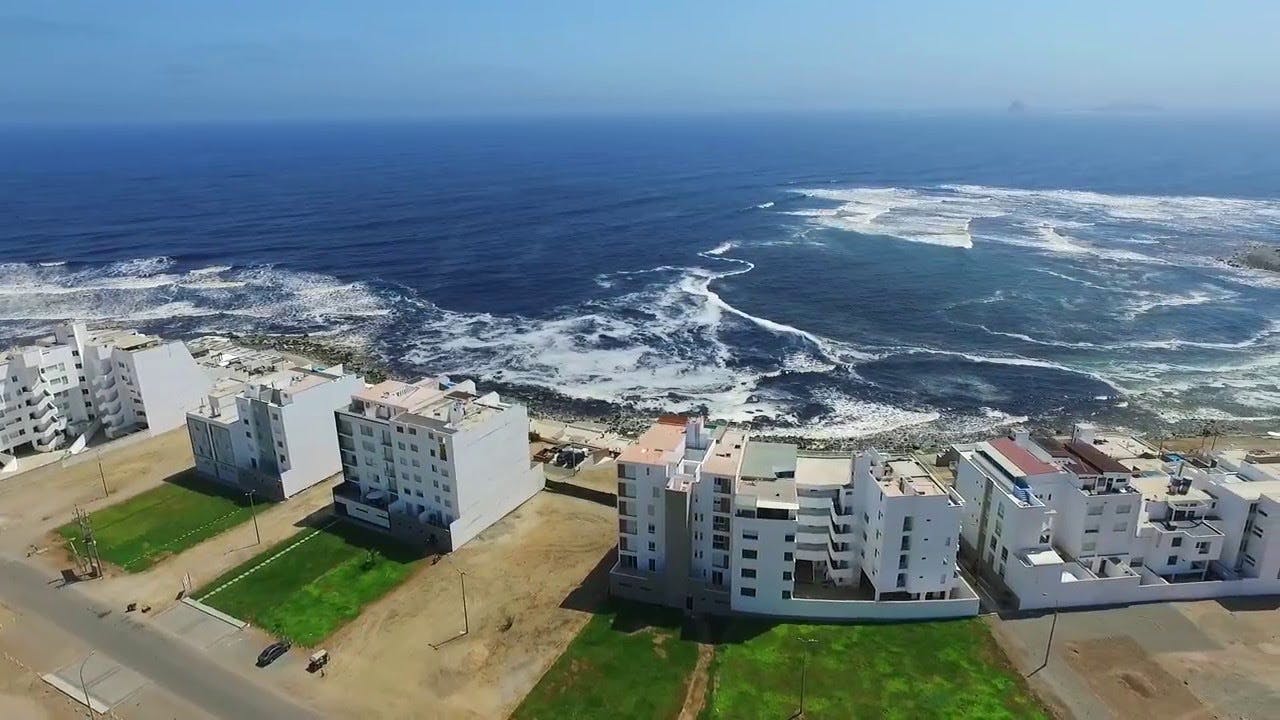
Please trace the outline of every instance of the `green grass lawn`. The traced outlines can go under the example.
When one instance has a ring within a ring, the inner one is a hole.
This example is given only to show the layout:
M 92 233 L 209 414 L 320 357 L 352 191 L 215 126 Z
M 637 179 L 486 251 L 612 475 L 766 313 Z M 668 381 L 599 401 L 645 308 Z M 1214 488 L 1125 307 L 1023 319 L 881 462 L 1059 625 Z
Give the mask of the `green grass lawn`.
M 697 659 L 697 644 L 681 638 L 680 613 L 645 606 L 619 603 L 594 616 L 513 714 L 513 720 L 663 719 L 676 717 L 683 703 L 689 677 Z
M 101 558 L 129 572 L 142 572 L 167 556 L 179 553 L 250 519 L 251 510 L 247 499 L 240 493 L 200 479 L 192 471 L 175 480 L 93 513 L 90 517 Z M 76 542 L 77 548 L 84 552 L 79 526 L 73 522 L 58 528 L 60 536 Z M 260 512 L 265 504 L 259 497 L 256 502 Z M 245 541 L 252 541 L 251 534 Z
M 421 559 L 421 555 L 391 539 L 341 523 L 336 523 L 323 530 L 305 530 L 256 556 L 200 589 L 195 596 L 215 608 L 305 646 L 313 646 L 359 614 L 363 607 L 381 597 L 408 578 Z M 223 589 L 217 590 L 229 581 L 254 568 L 254 572 Z M 308 539 L 274 560 L 269 560 L 304 538 Z
M 1008 662 L 983 623 L 977 619 L 904 624 L 854 625 L 772 624 L 734 620 L 713 659 L 711 690 L 701 718 L 705 720 L 739 720 L 745 718 L 787 718 L 797 709 L 803 644 L 798 638 L 818 640 L 808 646 L 805 716 L 808 720 L 845 720 L 849 718 L 956 719 L 1048 718 L 1046 712 Z

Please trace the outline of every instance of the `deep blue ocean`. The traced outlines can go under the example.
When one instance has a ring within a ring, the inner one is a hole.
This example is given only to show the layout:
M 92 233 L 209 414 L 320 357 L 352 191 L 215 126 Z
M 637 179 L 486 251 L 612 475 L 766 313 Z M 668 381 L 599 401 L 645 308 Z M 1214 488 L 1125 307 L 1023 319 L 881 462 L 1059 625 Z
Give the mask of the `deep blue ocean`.
M 229 331 L 327 333 L 361 344 L 405 374 L 446 372 L 672 411 L 706 406 L 715 415 L 815 435 L 865 436 L 885 430 L 967 434 L 1018 422 L 1053 423 L 1084 416 L 1150 430 L 1203 417 L 1264 424 L 1280 415 L 1280 277 L 1223 262 L 1251 242 L 1280 242 L 1280 124 L 1271 119 L 1189 119 L 1092 116 L 877 116 L 626 119 L 614 118 L 347 124 L 0 128 L 0 339 L 17 342 L 68 316 L 185 336 Z

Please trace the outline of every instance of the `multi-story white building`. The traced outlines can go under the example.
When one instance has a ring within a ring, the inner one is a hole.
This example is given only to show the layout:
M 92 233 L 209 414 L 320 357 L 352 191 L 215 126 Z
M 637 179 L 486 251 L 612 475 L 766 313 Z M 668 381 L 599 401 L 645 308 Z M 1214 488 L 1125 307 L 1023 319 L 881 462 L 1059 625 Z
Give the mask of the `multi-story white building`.
M 806 455 L 792 445 L 751 440 L 746 430 L 705 426 L 700 418 L 662 418 L 618 457 L 619 558 L 611 574 L 611 591 L 618 596 L 709 613 L 739 612 L 779 616 L 837 619 L 895 619 L 973 615 L 977 610 L 977 598 L 955 571 L 962 500 L 942 486 L 925 466 L 908 457 L 891 457 L 872 450 L 858 455 Z
M 1004 586 L 1023 608 L 1066 607 L 1280 592 L 1280 546 L 1273 546 L 1265 530 L 1253 532 L 1270 521 L 1266 508 L 1274 502 L 1267 493 L 1280 494 L 1280 476 L 1273 486 L 1261 466 L 1240 456 L 1240 463 L 1192 464 L 1178 456 L 1162 458 L 1156 448 L 1118 433 L 1100 433 L 1090 425 L 1080 424 L 1070 438 L 1030 438 L 1026 433 L 954 447 L 956 489 L 966 500 L 962 531 L 964 554 L 977 572 Z M 1258 551 L 1271 565 L 1244 562 L 1244 547 Z
M 297 367 L 263 376 L 251 382 L 230 381 L 217 385 L 198 410 L 187 412 L 187 424 L 197 470 L 206 477 L 279 500 L 290 497 L 342 471 L 333 412 L 349 403 L 351 395 L 364 387 L 361 377 L 344 373 L 341 365 L 325 369 Z
M 442 377 L 410 383 L 389 380 L 352 394 L 349 405 L 335 412 L 344 483 L 334 490 L 335 510 L 340 517 L 350 518 L 411 541 L 457 549 L 541 490 L 545 481 L 540 466 L 531 464 L 528 451 L 529 420 L 524 406 L 503 402 L 496 392 L 479 396 L 472 381 L 453 383 Z
M 83 323 L 69 323 L 56 327 L 54 335 L 0 357 L 3 379 L 0 416 L 0 453 L 12 453 L 27 446 L 41 452 L 69 445 L 79 435 L 92 435 L 100 426 L 110 439 L 147 427 L 157 434 L 183 425 L 186 411 L 197 406 L 212 384 L 209 375 L 195 362 L 182 341 L 168 342 L 130 330 L 89 330 Z

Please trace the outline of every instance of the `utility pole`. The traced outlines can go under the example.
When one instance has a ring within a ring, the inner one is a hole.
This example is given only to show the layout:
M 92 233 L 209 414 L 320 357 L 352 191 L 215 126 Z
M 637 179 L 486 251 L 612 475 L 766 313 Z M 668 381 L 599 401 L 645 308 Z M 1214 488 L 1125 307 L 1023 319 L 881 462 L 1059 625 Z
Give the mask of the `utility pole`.
M 251 511 L 257 544 L 261 544 L 261 539 L 259 527 L 256 518 L 256 507 L 254 503 L 254 497 L 255 491 L 250 490 L 245 493 L 248 497 L 251 508 Z
M 1055 597 L 1055 601 L 1050 630 L 1044 653 L 1044 657 L 1041 665 L 1026 675 L 1027 679 L 1046 667 L 1050 657 L 1051 649 L 1059 613 L 1059 598 Z M 1047 597 L 1047 594 L 1042 593 L 1042 597 Z
M 109 497 L 109 492 L 105 478 L 105 473 L 104 473 L 101 461 L 101 453 L 99 451 L 96 457 L 97 463 L 104 492 L 104 497 Z
M 469 621 L 466 601 L 465 582 L 465 572 L 459 570 L 460 582 L 462 601 L 462 606 L 464 613 L 464 628 L 463 633 L 464 635 L 469 633 Z
M 794 718 L 803 718 L 804 714 L 807 674 L 807 657 L 809 650 L 809 646 L 818 642 L 817 639 L 798 637 L 797 639 L 802 643 L 801 680 L 800 684 L 799 709 Z
M 451 561 L 450 565 L 459 575 L 463 614 L 464 614 L 464 629 L 458 633 L 438 643 L 431 643 L 430 646 L 437 650 L 447 643 L 465 636 L 469 634 L 469 620 L 466 600 L 465 581 L 466 573 L 454 566 Z
M 86 708 L 88 709 L 88 715 L 91 720 L 95 719 L 94 711 L 91 702 L 90 696 L 84 678 L 84 667 L 89 659 L 95 652 L 91 650 L 81 663 L 79 669 L 79 677 L 84 695 Z
M 80 529 L 86 552 L 91 568 L 91 575 L 96 578 L 102 576 L 102 571 L 100 557 L 89 515 L 77 506 L 74 510 L 74 517 Z

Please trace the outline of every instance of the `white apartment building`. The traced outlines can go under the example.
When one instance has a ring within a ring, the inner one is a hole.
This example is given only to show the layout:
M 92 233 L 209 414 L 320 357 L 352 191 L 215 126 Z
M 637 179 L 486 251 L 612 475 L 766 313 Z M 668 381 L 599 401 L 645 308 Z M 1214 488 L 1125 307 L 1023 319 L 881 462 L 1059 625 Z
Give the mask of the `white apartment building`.
M 457 549 L 537 493 L 545 485 L 541 467 L 530 462 L 528 447 L 529 420 L 524 406 L 502 401 L 496 392 L 479 396 L 472 381 L 453 383 L 443 376 L 411 383 L 389 380 L 351 394 L 350 404 L 335 411 L 337 433 L 344 483 L 333 490 L 336 514 L 414 542 Z
M 286 499 L 342 471 L 333 412 L 349 403 L 351 395 L 365 387 L 361 377 L 345 373 L 340 365 L 324 369 L 296 367 L 266 375 L 249 382 L 225 380 L 217 384 L 198 410 L 187 412 L 187 424 L 197 471 L 208 478 L 274 499 Z
M 131 330 L 89 329 L 82 323 L 66 323 L 33 345 L 12 351 L 0 358 L 3 375 L 0 417 L 0 453 L 11 455 L 21 449 L 48 451 L 71 444 L 80 435 L 92 435 L 100 426 L 110 439 L 147 427 L 157 434 L 183 425 L 186 411 L 197 406 L 211 385 L 209 375 L 198 366 L 182 342 L 169 342 Z
M 1245 474 L 1225 463 L 1199 468 L 1177 457 L 1173 463 L 1143 442 L 1117 433 L 1101 433 L 1088 424 L 1080 424 L 1069 439 L 1031 438 L 1026 434 L 953 447 L 956 466 L 955 488 L 966 500 L 962 529 L 965 555 L 979 573 L 1004 586 L 1023 608 L 1067 607 L 1264 593 L 1268 589 L 1260 583 L 1235 583 L 1233 579 L 1269 579 L 1272 592 L 1279 592 L 1280 553 L 1266 534 L 1268 493 L 1280 491 L 1280 482 L 1272 487 L 1258 464 L 1240 458 Z M 1259 565 L 1243 561 L 1244 547 L 1256 551 L 1277 567 Z
M 746 430 L 706 426 L 701 418 L 665 417 L 618 457 L 619 560 L 611 573 L 611 591 L 618 596 L 711 613 L 739 612 L 787 617 L 837 619 L 898 619 L 976 615 L 977 599 L 955 570 L 962 500 L 937 482 L 928 468 L 908 457 L 892 457 L 873 451 L 856 455 L 805 455 L 792 445 L 751 440 Z

